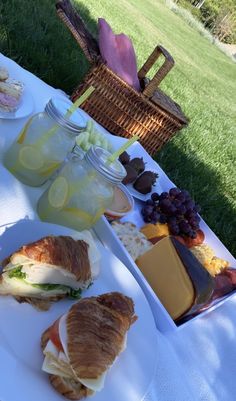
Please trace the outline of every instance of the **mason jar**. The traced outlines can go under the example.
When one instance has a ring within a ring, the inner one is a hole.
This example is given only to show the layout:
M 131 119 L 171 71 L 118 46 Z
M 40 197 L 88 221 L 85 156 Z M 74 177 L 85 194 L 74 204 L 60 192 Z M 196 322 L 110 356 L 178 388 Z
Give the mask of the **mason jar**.
M 25 184 L 32 186 L 40 186 L 59 168 L 67 155 L 72 149 L 75 143 L 75 138 L 80 132 L 84 130 L 86 126 L 86 122 L 81 112 L 77 110 L 68 118 L 65 114 L 72 104 L 70 100 L 62 98 L 51 98 L 47 104 L 44 111 L 36 114 L 29 119 L 16 139 L 4 155 L 4 166 L 21 181 Z
M 92 227 L 104 212 L 112 203 L 113 199 L 114 189 L 123 179 L 126 175 L 126 171 L 120 162 L 117 160 L 111 163 L 106 162 L 111 153 L 98 146 L 92 146 L 84 156 L 81 156 L 81 149 L 76 145 L 68 160 L 48 189 L 43 194 L 39 199 L 37 207 L 38 215 L 42 220 L 59 224 L 81 231 Z

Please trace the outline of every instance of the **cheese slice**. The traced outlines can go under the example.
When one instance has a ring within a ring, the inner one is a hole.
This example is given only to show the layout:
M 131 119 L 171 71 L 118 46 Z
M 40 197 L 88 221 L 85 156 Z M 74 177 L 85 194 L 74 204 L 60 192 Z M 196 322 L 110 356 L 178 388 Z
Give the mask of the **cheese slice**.
M 81 232 L 75 232 L 77 233 L 71 236 L 74 240 L 84 240 L 89 246 L 88 251 L 88 255 L 90 263 L 92 276 L 93 279 L 96 279 L 99 274 L 100 270 L 100 263 L 101 255 L 93 237 L 90 231 L 89 230 L 85 230 Z
M 87 288 L 91 280 L 87 280 L 87 282 L 83 282 L 77 281 L 75 275 L 60 267 L 55 266 L 46 264 L 35 263 L 31 264 L 27 263 L 22 265 L 22 272 L 26 274 L 26 281 L 29 283 L 36 284 L 40 283 L 41 284 L 58 284 L 65 285 L 71 287 L 75 289 L 83 288 Z
M 191 280 L 171 241 L 170 237 L 165 237 L 154 245 L 151 249 L 137 259 L 136 263 L 139 268 L 162 303 L 174 320 L 176 319 L 190 309 L 194 301 L 195 291 Z
M 67 358 L 63 352 L 59 352 L 58 350 L 53 343 L 49 340 L 43 352 L 45 356 L 42 368 L 42 370 L 50 374 L 54 374 L 60 376 L 71 379 L 76 379 L 74 376 L 73 371 L 72 371 Z

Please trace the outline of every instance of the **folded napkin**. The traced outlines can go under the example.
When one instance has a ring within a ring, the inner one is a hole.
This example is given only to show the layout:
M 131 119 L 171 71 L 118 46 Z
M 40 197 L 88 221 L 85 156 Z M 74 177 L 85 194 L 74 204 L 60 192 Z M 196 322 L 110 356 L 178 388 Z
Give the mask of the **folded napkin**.
M 101 55 L 104 61 L 110 69 L 114 72 L 131 86 L 138 91 L 140 91 L 140 86 L 137 71 L 137 66 L 135 52 L 133 47 L 132 42 L 129 37 L 122 33 L 117 35 L 114 34 L 109 24 L 102 18 L 98 18 L 99 40 L 99 46 Z

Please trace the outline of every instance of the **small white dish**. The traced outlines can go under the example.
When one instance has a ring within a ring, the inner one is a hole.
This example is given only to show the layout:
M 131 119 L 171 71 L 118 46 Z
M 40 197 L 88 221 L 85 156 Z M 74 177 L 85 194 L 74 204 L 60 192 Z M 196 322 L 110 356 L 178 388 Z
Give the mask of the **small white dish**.
M 0 119 L 19 119 L 28 116 L 33 111 L 34 107 L 34 103 L 33 98 L 30 91 L 29 91 L 26 86 L 23 91 L 22 96 L 19 107 L 18 108 L 15 112 L 4 112 L 0 110 Z
M 155 192 L 159 194 L 163 192 L 163 190 L 160 184 L 159 183 L 159 178 L 157 178 L 156 184 L 152 186 L 152 191 L 146 194 L 143 194 L 137 191 L 133 186 L 133 184 L 130 184 L 126 185 L 126 187 L 132 196 L 144 202 L 151 198 L 151 194 Z
M 125 185 L 121 184 L 119 185 L 114 190 L 114 198 L 116 198 L 116 196 L 119 196 L 119 192 L 121 192 L 123 196 L 126 200 L 128 205 L 126 210 L 120 211 L 117 210 L 117 204 L 118 206 L 117 200 L 113 199 L 113 203 L 110 207 L 110 208 L 106 210 L 104 214 L 108 221 L 113 221 L 121 218 L 131 213 L 134 208 L 134 201 L 133 197 L 128 190 Z M 115 201 L 116 206 L 115 211 L 113 207 Z

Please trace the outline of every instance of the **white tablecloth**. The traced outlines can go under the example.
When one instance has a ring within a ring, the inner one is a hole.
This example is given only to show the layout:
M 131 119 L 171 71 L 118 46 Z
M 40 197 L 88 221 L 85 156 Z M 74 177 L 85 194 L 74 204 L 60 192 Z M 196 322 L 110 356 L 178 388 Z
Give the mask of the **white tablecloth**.
M 177 330 L 164 335 L 157 331 L 158 341 L 158 349 L 152 352 L 158 352 L 158 364 L 156 374 L 143 401 L 236 401 L 236 381 L 234 377 L 236 373 L 236 297 L 235 295 L 218 308 L 204 316 Z M 0 226 L 16 221 L 27 216 L 31 219 L 38 219 L 35 209 L 36 203 L 39 196 L 44 188 L 37 189 L 24 186 L 18 181 L 0 164 Z M 34 100 L 34 112 L 43 110 L 46 103 L 53 95 L 63 96 L 62 92 L 52 88 L 30 73 L 24 70 L 11 60 L 0 54 L 0 65 L 5 65 L 13 77 L 23 81 L 31 89 Z M 0 119 L 0 158 L 24 125 L 26 118 L 16 120 L 6 120 Z M 16 400 L 5 400 L 8 401 L 23 401 L 23 397 Z

